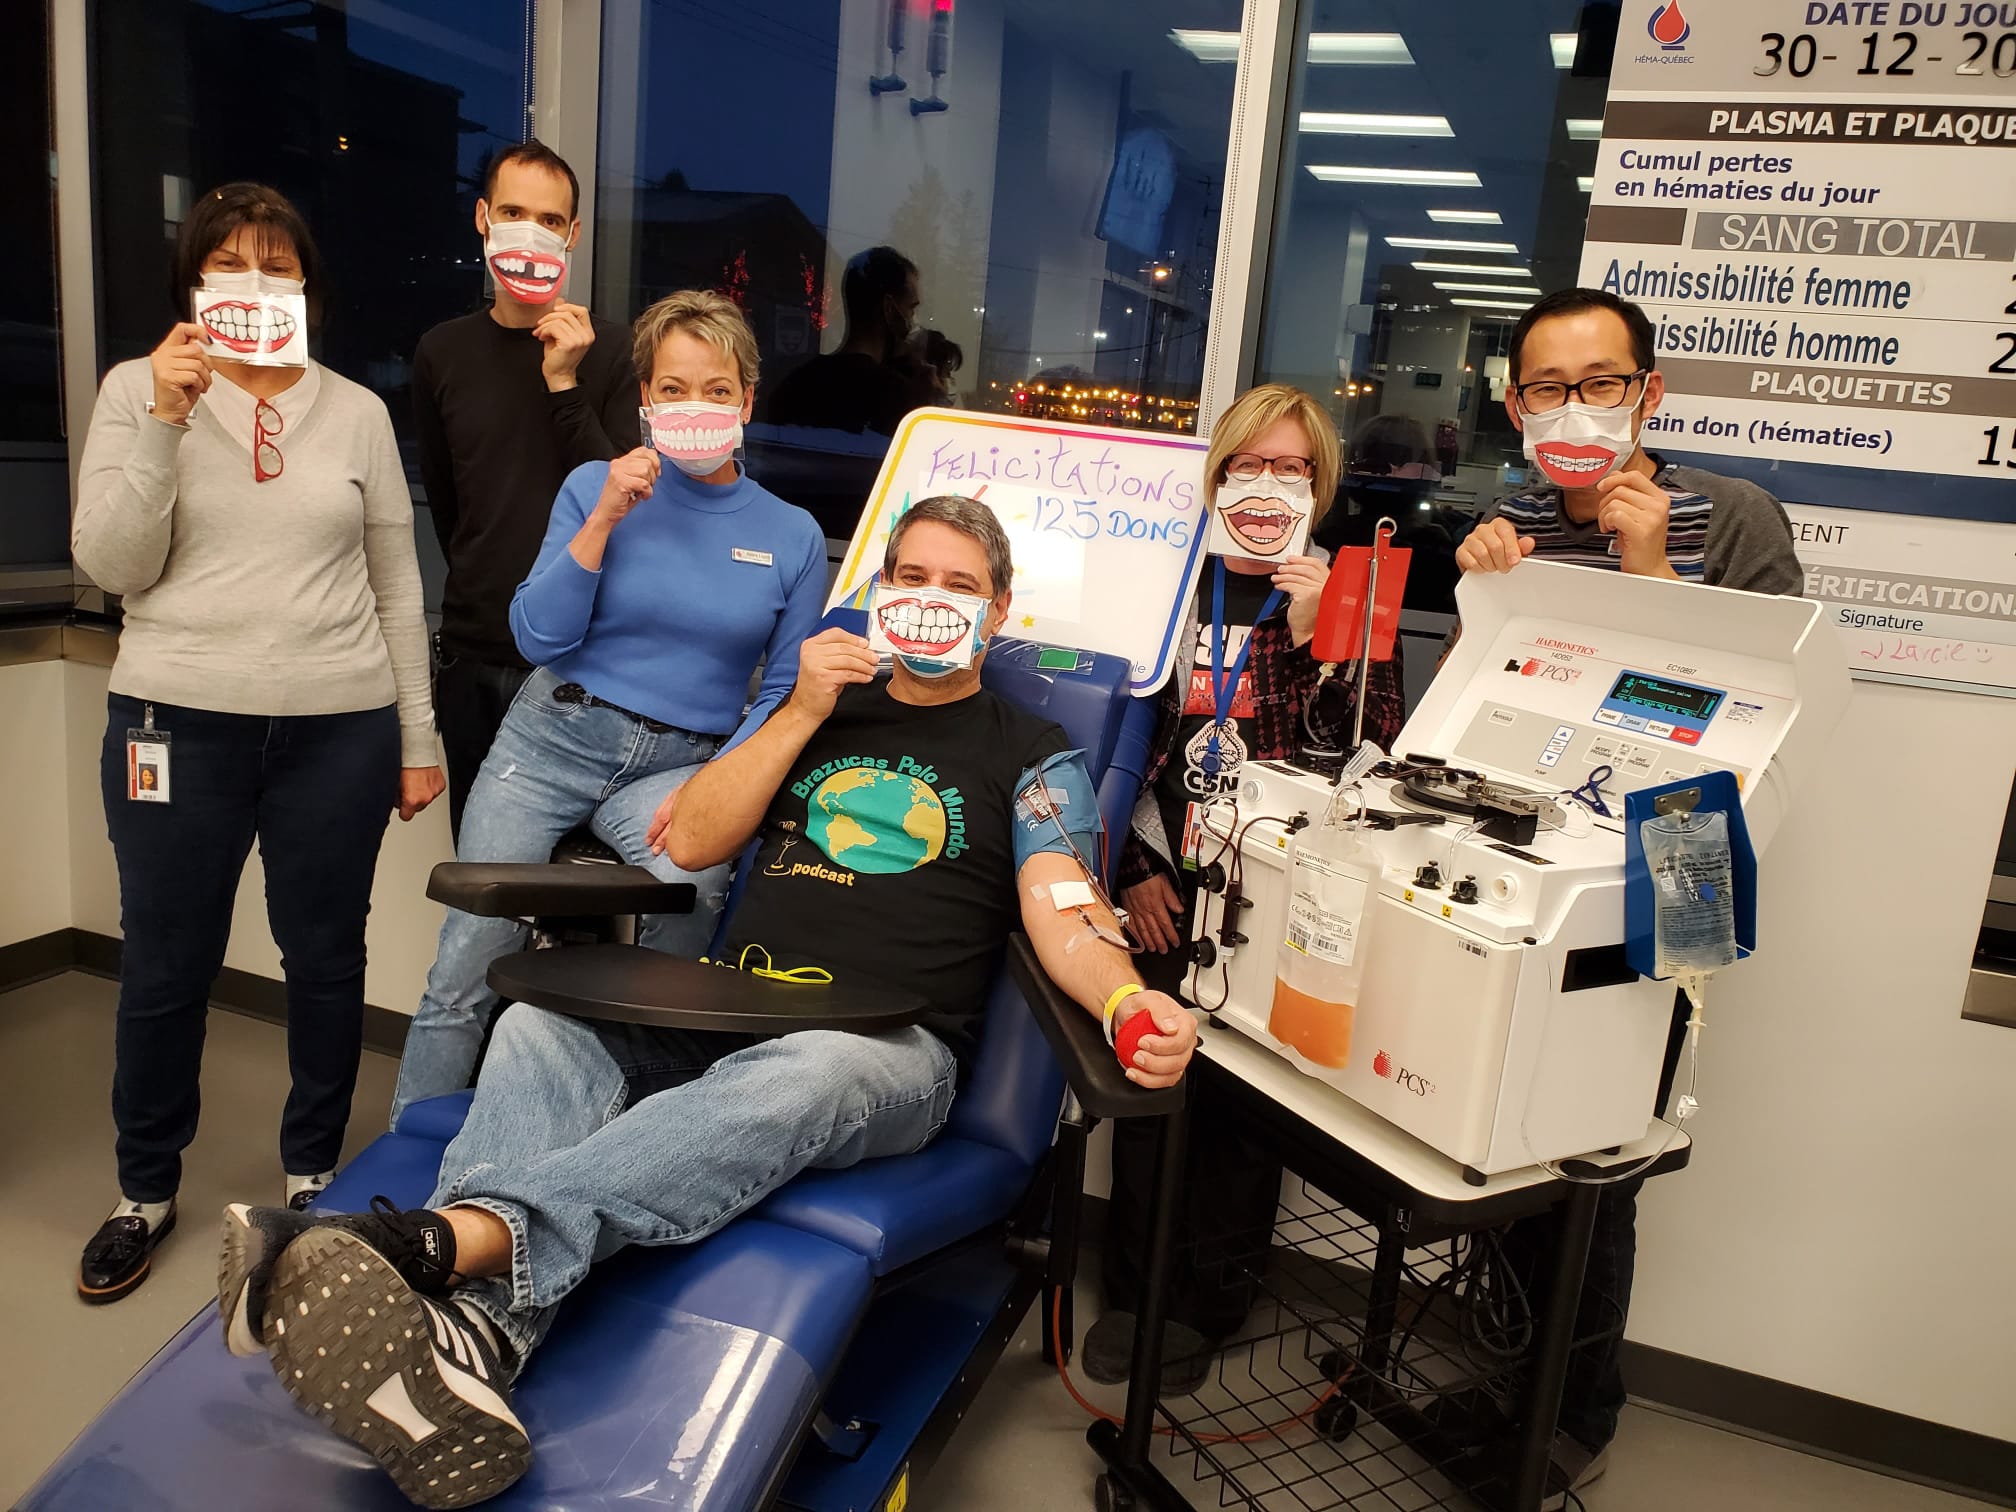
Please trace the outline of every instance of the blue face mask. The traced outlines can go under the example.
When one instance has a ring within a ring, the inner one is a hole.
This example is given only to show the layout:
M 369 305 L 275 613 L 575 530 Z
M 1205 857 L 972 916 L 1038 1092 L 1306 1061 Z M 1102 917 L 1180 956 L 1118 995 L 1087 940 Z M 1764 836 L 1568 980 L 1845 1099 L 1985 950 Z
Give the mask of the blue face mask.
M 894 659 L 901 664 L 913 675 L 923 679 L 934 680 L 950 675 L 963 669 L 953 665 L 948 665 L 915 657 L 898 656 Z

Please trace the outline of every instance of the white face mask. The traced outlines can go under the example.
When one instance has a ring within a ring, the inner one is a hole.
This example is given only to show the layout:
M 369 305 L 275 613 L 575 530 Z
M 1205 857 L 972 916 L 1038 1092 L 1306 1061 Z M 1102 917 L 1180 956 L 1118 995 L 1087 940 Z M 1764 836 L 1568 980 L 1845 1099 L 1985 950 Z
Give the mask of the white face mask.
M 1633 421 L 1640 405 L 1603 408 L 1572 401 L 1540 414 L 1521 414 L 1523 453 L 1550 482 L 1567 489 L 1592 488 L 1600 479 L 1624 466 L 1635 452 Z
M 533 221 L 493 222 L 485 241 L 485 256 L 490 270 L 500 289 L 517 302 L 537 305 L 552 302 L 564 287 L 568 261 L 567 238 Z
M 1313 508 L 1312 484 L 1306 479 L 1286 483 L 1265 472 L 1250 481 L 1228 477 L 1215 494 L 1205 548 L 1208 554 L 1274 561 L 1299 554 L 1305 549 Z
M 640 418 L 652 445 L 678 469 L 692 477 L 704 477 L 716 471 L 735 454 L 742 441 L 741 407 L 697 401 L 681 401 L 640 407 Z
M 204 273 L 201 287 L 191 292 L 191 318 L 201 332 L 200 341 L 206 355 L 215 360 L 266 366 L 304 367 L 308 360 L 304 282 L 255 270 Z

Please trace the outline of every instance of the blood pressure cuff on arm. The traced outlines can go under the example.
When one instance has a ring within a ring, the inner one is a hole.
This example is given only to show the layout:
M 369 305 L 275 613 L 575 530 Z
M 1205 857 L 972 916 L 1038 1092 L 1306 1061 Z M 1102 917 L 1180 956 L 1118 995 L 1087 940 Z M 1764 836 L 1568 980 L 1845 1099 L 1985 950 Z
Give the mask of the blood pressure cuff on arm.
M 1014 863 L 1017 873 L 1031 857 L 1045 852 L 1072 855 L 1074 848 L 1082 861 L 1098 866 L 1102 827 L 1095 791 L 1081 750 L 1074 749 L 1053 754 L 1022 773 L 1017 782 L 1014 833 Z

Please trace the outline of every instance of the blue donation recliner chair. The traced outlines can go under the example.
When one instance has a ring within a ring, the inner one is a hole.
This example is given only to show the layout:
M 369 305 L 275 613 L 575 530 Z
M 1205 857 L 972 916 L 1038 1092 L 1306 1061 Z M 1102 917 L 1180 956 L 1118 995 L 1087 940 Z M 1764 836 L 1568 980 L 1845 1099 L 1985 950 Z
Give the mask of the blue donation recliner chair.
M 488 1506 L 549 1512 L 636 1507 L 892 1512 L 905 1506 L 1035 1298 L 1060 1309 L 1069 1341 L 1069 1281 L 1088 1120 L 1174 1112 L 1183 1089 L 1149 1093 L 1128 1083 L 1092 1017 L 1060 997 L 1018 935 L 989 1005 L 981 1050 L 942 1135 L 921 1153 L 803 1175 L 751 1213 L 696 1246 L 629 1250 L 601 1264 L 571 1297 L 515 1394 L 537 1455 L 528 1477 Z M 297 1411 L 263 1359 L 232 1358 L 212 1308 L 181 1329 L 18 1504 L 19 1512 L 212 1512 L 228 1509 L 392 1511 L 408 1504 L 370 1458 Z M 1156 701 L 1129 697 L 1129 668 L 1121 659 L 1000 640 L 988 654 L 982 680 L 997 693 L 1058 723 L 1087 754 L 1109 835 L 1123 835 L 1141 779 Z M 649 909 L 654 881 L 637 868 L 532 867 L 518 893 L 505 869 L 444 866 L 429 892 L 492 912 L 583 914 Z M 379 1192 L 406 1206 L 424 1201 L 471 1094 L 420 1102 L 344 1170 L 322 1205 L 360 1211 Z M 582 986 L 595 972 L 565 973 L 566 961 L 625 951 L 647 973 L 636 947 L 597 944 L 506 958 L 492 973 L 504 989 L 537 962 L 540 979 Z

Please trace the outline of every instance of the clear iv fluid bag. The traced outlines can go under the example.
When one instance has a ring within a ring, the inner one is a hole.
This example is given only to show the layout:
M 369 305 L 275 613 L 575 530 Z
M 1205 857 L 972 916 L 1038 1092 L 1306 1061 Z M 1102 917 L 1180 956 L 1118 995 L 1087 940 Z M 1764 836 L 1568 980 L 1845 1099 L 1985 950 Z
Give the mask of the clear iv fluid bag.
M 1366 968 L 1383 862 L 1341 814 L 1341 804 L 1335 803 L 1322 821 L 1297 833 L 1289 869 L 1289 907 L 1286 934 L 1277 951 L 1277 979 L 1268 1032 L 1316 1064 L 1340 1069 L 1348 1064 L 1355 1011 Z
M 1657 975 L 1662 978 L 1714 971 L 1735 961 L 1738 955 L 1734 923 L 1732 861 L 1727 815 L 1717 810 L 1657 815 L 1641 824 L 1641 837 L 1654 895 L 1654 952 Z

